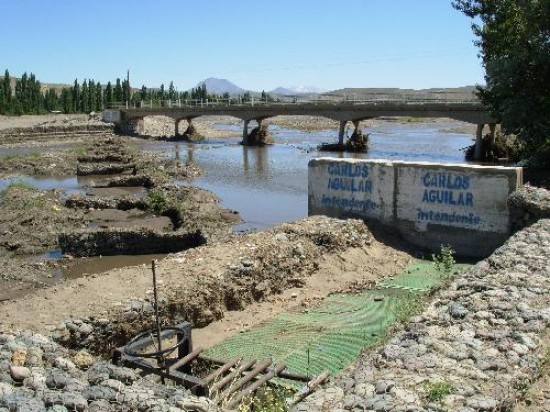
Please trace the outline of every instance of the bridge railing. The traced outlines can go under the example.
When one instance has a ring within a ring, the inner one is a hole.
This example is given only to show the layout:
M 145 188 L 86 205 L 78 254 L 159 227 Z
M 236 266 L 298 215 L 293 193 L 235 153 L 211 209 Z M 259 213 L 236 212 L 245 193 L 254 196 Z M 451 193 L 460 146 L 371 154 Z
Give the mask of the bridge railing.
M 348 98 L 336 99 L 327 97 L 311 99 L 295 98 L 287 100 L 280 100 L 270 101 L 254 99 L 254 98 L 245 101 L 241 99 L 193 99 L 161 100 L 146 100 L 126 102 L 114 102 L 108 105 L 108 109 L 154 109 L 163 108 L 167 109 L 176 108 L 198 108 L 235 106 L 240 107 L 250 107 L 267 105 L 271 106 L 295 104 L 300 105 L 336 105 L 347 104 L 356 105 L 378 103 L 397 103 L 406 104 L 439 103 L 458 104 L 462 103 L 466 104 L 479 103 L 479 99 L 475 98 L 467 99 L 416 98 L 374 98 L 362 99 Z

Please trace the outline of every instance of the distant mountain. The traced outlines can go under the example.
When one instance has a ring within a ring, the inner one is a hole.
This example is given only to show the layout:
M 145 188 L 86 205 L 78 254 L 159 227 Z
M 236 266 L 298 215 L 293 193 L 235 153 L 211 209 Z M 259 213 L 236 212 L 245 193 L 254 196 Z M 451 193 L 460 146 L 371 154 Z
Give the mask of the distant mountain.
M 231 96 L 243 94 L 246 90 L 234 84 L 228 80 L 211 77 L 199 82 L 196 87 L 198 88 L 204 84 L 206 85 L 206 88 L 209 93 L 214 93 L 218 94 L 229 93 Z
M 269 92 L 269 94 L 273 94 L 283 96 L 295 95 L 306 94 L 318 94 L 327 92 L 327 90 L 323 89 L 313 86 L 291 86 L 289 87 L 278 87 Z

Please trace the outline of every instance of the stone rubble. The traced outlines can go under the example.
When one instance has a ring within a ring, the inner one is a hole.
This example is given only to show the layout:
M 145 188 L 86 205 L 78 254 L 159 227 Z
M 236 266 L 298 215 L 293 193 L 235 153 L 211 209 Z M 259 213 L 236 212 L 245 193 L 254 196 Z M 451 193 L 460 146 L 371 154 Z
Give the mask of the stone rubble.
M 39 412 L 96 411 L 106 412 L 129 411 L 159 412 L 194 411 L 218 411 L 217 406 L 208 399 L 195 397 L 188 391 L 180 387 L 163 385 L 155 376 L 141 377 L 136 370 L 116 366 L 105 360 L 96 361 L 94 357 L 85 351 L 73 353 L 42 335 L 26 331 L 13 334 L 9 333 L 0 333 L 0 412 Z

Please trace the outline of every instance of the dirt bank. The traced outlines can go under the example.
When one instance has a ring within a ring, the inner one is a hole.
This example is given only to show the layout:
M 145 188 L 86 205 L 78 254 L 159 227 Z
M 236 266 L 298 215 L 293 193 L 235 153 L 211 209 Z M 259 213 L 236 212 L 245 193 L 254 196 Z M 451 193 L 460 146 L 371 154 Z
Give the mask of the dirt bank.
M 293 305 L 307 305 L 331 292 L 355 288 L 391 274 L 407 265 L 412 259 L 409 255 L 395 250 L 376 241 L 362 222 L 337 220 L 324 217 L 312 217 L 292 224 L 285 224 L 265 232 L 234 236 L 231 240 L 203 246 L 170 256 L 159 263 L 158 274 L 163 318 L 168 324 L 183 318 L 198 326 L 213 325 L 208 329 L 197 333 L 198 342 L 209 345 L 241 328 L 249 326 Z M 0 305 L 0 317 L 6 325 L 42 331 L 54 330 L 63 340 L 75 344 L 65 327 L 55 329 L 70 316 L 84 319 L 96 329 L 97 335 L 89 337 L 87 344 L 90 348 L 100 349 L 147 327 L 151 320 L 150 304 L 152 284 L 150 268 L 142 266 L 119 269 L 100 275 L 95 275 L 65 282 L 52 288 L 41 290 L 23 300 L 7 301 Z M 105 318 L 114 322 L 108 332 L 100 325 L 105 325 Z M 254 302 L 265 302 L 257 307 Z M 228 321 L 219 320 L 227 317 Z
M 106 136 L 88 138 L 86 145 L 73 149 L 49 153 L 34 153 L 17 156 L 3 156 L 0 176 L 70 176 L 76 173 L 87 176 L 80 193 L 70 195 L 63 190 L 42 190 L 16 179 L 0 192 L 0 255 L 9 274 L 0 293 L 0 299 L 6 299 L 21 295 L 38 287 L 51 285 L 60 269 L 75 264 L 70 259 L 50 260 L 47 254 L 81 256 L 146 254 L 174 252 L 205 243 L 212 237 L 223 236 L 230 231 L 231 225 L 240 221 L 238 214 L 219 208 L 217 197 L 207 191 L 190 186 L 176 186 L 172 180 L 196 176 L 201 172 L 196 167 L 153 153 L 144 153 L 136 150 L 130 138 Z

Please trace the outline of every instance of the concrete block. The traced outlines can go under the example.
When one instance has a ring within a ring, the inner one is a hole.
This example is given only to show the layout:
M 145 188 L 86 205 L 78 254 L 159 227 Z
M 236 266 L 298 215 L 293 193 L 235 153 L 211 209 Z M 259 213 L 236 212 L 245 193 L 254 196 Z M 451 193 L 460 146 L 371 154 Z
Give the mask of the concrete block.
M 423 248 L 438 250 L 442 244 L 450 244 L 459 255 L 481 257 L 488 255 L 505 241 L 511 232 L 511 222 L 507 199 L 510 194 L 522 185 L 522 168 L 440 164 L 424 162 L 394 162 L 378 160 L 319 158 L 309 162 L 309 215 L 320 214 L 341 218 L 352 217 L 378 222 L 397 230 L 410 242 Z
M 430 163 L 394 162 L 396 177 L 396 224 L 405 238 L 417 245 L 436 251 L 443 244 L 450 244 L 458 254 L 466 256 L 488 256 L 509 237 L 511 230 L 510 213 L 507 200 L 510 194 L 522 184 L 522 168 L 498 167 L 491 167 L 475 165 L 450 165 Z

